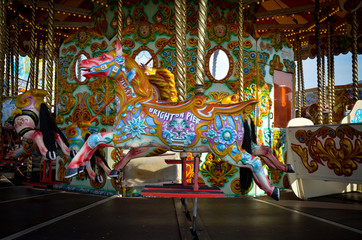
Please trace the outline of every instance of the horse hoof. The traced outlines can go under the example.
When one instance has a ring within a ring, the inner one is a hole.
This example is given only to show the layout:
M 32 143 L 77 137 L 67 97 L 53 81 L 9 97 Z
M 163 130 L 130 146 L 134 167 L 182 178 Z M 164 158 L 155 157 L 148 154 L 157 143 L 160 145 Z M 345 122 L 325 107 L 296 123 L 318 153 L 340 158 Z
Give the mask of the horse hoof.
M 54 151 L 47 151 L 46 156 L 47 159 L 51 160 L 55 160 L 56 158 L 56 152 Z
M 68 168 L 65 175 L 65 178 L 70 178 L 78 174 L 78 169 L 76 168 Z
M 277 201 L 279 201 L 280 197 L 280 193 L 279 188 L 275 187 L 274 188 L 274 189 L 271 195 L 270 196 Z
M 118 179 L 120 174 L 120 171 L 114 170 L 113 169 L 109 175 L 109 177 Z
M 287 171 L 285 172 L 290 173 L 295 173 L 294 167 L 290 164 L 287 164 Z
M 103 183 L 103 177 L 101 175 L 97 175 L 95 178 L 95 181 L 98 183 Z
M 78 173 L 80 173 L 84 172 L 85 168 L 85 166 L 83 165 L 78 168 Z
M 75 150 L 71 150 L 70 153 L 70 157 L 73 158 L 74 158 L 77 153 L 77 151 Z

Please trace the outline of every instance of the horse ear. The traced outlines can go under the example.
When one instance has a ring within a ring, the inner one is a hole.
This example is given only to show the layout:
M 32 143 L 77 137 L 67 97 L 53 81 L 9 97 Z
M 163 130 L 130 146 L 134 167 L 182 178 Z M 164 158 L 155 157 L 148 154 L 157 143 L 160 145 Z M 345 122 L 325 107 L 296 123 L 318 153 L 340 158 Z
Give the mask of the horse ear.
M 116 40 L 115 44 L 116 50 L 116 54 L 117 56 L 121 56 L 123 54 L 122 47 L 121 43 L 117 40 Z

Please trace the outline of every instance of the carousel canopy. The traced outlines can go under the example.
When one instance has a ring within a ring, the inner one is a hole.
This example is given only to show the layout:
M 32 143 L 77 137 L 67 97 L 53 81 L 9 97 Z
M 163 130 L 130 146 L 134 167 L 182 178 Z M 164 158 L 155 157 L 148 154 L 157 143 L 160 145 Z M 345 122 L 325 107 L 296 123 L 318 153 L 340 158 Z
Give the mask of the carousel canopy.
M 268 34 L 274 32 L 280 33 L 282 37 L 287 38 L 292 44 L 299 39 L 303 47 L 303 58 L 314 58 L 316 54 L 316 30 L 317 26 L 316 21 L 316 4 L 314 0 L 243 0 L 245 21 L 248 32 L 257 38 L 264 34 Z M 361 22 L 361 1 L 355 0 L 319 0 L 319 7 L 320 31 L 322 42 L 327 36 L 329 23 L 333 28 L 332 36 L 335 40 L 335 54 L 346 53 L 351 50 L 351 40 L 352 18 L 353 12 L 357 11 L 357 22 Z M 95 0 L 81 0 L 77 1 L 69 0 L 54 0 L 54 17 L 55 41 L 58 45 L 72 33 L 82 27 L 95 27 L 93 17 L 108 8 L 117 6 L 117 1 Z M 29 0 L 15 0 L 11 1 L 7 1 L 8 24 L 10 24 L 12 31 L 15 31 L 15 19 L 19 15 L 20 23 L 21 39 L 24 44 L 21 48 L 23 54 L 26 54 L 28 48 L 26 42 L 30 42 L 30 33 L 32 18 L 32 7 L 33 1 Z M 35 18 L 37 37 L 46 36 L 48 20 L 48 1 L 34 0 L 36 4 L 36 18 Z M 229 9 L 234 9 L 238 7 L 238 0 L 209 0 L 209 6 L 217 6 L 221 8 L 225 11 Z M 123 0 L 123 7 L 126 9 L 135 5 L 140 5 L 152 0 Z M 358 42 L 358 53 L 362 53 L 361 29 L 360 25 L 357 32 Z M 189 0 L 186 4 L 193 4 L 197 10 L 197 1 Z M 173 5 L 172 1 L 164 1 L 160 0 L 159 3 L 169 4 Z M 11 38 L 15 34 L 10 34 Z

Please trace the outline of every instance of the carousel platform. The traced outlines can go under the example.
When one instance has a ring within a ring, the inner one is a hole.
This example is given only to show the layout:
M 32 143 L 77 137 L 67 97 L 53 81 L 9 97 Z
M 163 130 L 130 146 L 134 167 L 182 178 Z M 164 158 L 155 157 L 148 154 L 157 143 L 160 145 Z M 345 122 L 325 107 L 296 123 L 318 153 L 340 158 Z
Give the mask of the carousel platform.
M 19 186 L 3 185 L 0 189 L 0 220 L 1 224 L 0 239 L 106 239 L 155 239 L 159 240 L 196 239 L 190 232 L 191 221 L 184 212 L 184 206 L 180 198 L 124 198 L 116 196 L 110 197 L 53 190 L 46 190 L 29 186 Z M 240 239 L 334 239 L 362 239 L 362 193 L 357 192 L 316 198 L 306 201 L 298 200 L 291 191 L 281 192 L 281 200 L 277 202 L 267 196 L 257 197 L 223 198 L 199 198 L 197 211 L 197 239 L 219 239 L 223 240 Z M 187 204 L 192 216 L 192 199 L 187 199 Z

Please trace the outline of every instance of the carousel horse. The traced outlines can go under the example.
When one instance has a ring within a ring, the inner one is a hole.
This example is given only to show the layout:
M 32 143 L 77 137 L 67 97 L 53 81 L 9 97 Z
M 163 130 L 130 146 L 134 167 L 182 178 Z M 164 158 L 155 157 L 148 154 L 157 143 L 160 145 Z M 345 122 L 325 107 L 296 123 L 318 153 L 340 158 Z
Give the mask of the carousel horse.
M 333 108 L 332 109 L 332 122 L 333 124 L 337 124 L 341 122 L 341 121 L 353 107 L 355 102 L 349 90 L 346 89 L 338 91 L 335 97 L 335 104 Z M 318 112 L 318 103 L 314 103 L 304 107 L 303 107 L 301 112 L 302 116 L 302 117 L 307 118 L 311 120 L 317 125 L 319 113 Z M 323 122 L 324 124 L 328 124 L 328 114 L 330 110 L 329 105 L 327 104 L 323 106 L 322 105 Z
M 161 102 L 177 102 L 177 92 L 175 86 L 174 76 L 168 69 L 162 68 L 150 68 L 142 65 L 142 67 L 153 89 L 153 93 L 156 99 Z M 94 170 L 95 165 L 103 170 L 107 176 L 114 178 L 120 178 L 120 169 L 124 167 L 129 160 L 141 156 L 136 155 L 136 150 L 131 150 L 122 156 L 120 161 L 115 165 L 114 170 L 111 171 L 103 155 L 96 151 L 95 156 L 90 159 L 90 163 L 86 162 L 78 169 L 78 173 L 85 171 L 92 180 L 99 183 L 103 183 L 103 178 L 101 175 L 97 175 Z M 88 122 L 81 122 L 79 123 L 75 123 L 65 128 L 65 135 L 70 141 L 71 149 L 79 150 L 80 146 L 86 141 L 88 133 L 90 135 L 88 128 L 91 124 Z M 165 148 L 151 148 L 143 157 L 148 157 L 161 155 L 168 150 Z
M 167 149 L 172 151 L 189 152 L 199 154 L 206 152 L 211 152 L 227 162 L 237 167 L 248 168 L 252 171 L 256 184 L 274 199 L 279 200 L 279 188 L 272 186 L 263 171 L 261 160 L 242 149 L 242 145 L 244 137 L 243 118 L 243 113 L 252 110 L 257 101 L 251 100 L 235 104 L 207 104 L 205 97 L 199 96 L 181 103 L 159 103 L 153 94 L 153 89 L 144 72 L 132 58 L 122 52 L 122 46 L 116 40 L 115 49 L 96 58 L 83 60 L 79 66 L 86 72 L 82 75 L 88 78 L 93 77 L 107 77 L 116 79 L 116 91 L 117 113 L 113 131 L 94 134 L 90 135 L 87 141 L 69 164 L 65 177 L 71 177 L 76 175 L 80 166 L 89 159 L 99 147 L 116 147 L 133 150 L 135 156 L 144 156 L 155 148 Z
M 10 130 L 14 129 L 19 135 L 25 139 L 29 139 L 35 142 L 42 157 L 51 160 L 56 160 L 56 149 L 58 144 L 64 154 L 69 157 L 71 153 L 68 142 L 64 135 L 57 126 L 50 113 L 47 106 L 44 102 L 44 98 L 47 93 L 45 90 L 35 89 L 30 90 L 17 96 L 4 99 L 2 103 L 3 104 L 2 113 L 2 127 Z M 9 152 L 6 157 L 9 158 L 17 158 L 19 154 L 24 152 L 22 148 Z

